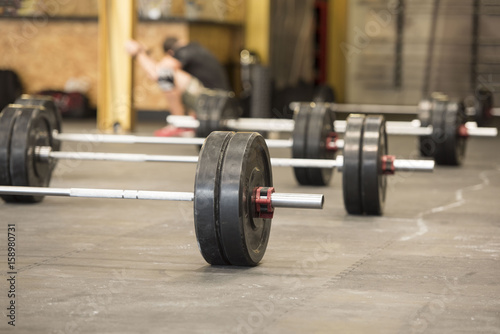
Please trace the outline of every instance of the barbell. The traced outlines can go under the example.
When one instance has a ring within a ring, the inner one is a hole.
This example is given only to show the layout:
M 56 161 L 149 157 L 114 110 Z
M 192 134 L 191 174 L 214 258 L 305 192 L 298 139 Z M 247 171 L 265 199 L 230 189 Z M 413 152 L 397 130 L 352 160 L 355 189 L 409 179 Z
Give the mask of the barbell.
M 16 105 L 9 105 L 2 113 L 0 119 L 0 129 L 4 130 L 0 136 L 0 169 L 6 172 L 0 175 L 0 185 L 48 186 L 56 162 L 61 159 L 133 162 L 165 162 L 202 163 L 198 156 L 181 156 L 85 152 L 61 152 L 59 143 L 52 136 L 52 127 L 50 113 L 43 106 L 35 107 Z M 387 154 L 387 143 L 385 137 L 385 129 L 383 116 L 351 116 L 347 122 L 348 126 L 345 138 L 350 144 L 344 148 L 345 156 L 331 157 L 331 159 L 324 155 L 322 159 L 307 159 L 307 155 L 300 159 L 270 159 L 268 164 L 278 167 L 293 167 L 298 181 L 309 184 L 329 184 L 334 167 L 350 173 L 347 169 L 355 165 L 358 170 L 371 170 L 362 177 L 369 190 L 362 198 L 367 202 L 371 201 L 370 192 L 383 193 L 383 199 L 375 198 L 378 204 L 372 209 L 365 203 L 366 209 L 353 211 L 346 203 L 347 212 L 354 214 L 382 214 L 385 195 L 385 182 L 375 181 L 382 177 L 385 181 L 385 175 L 393 174 L 397 171 L 432 171 L 435 163 L 429 160 L 403 160 Z M 348 190 L 352 188 L 359 189 L 358 181 L 351 176 L 343 176 L 344 202 L 349 203 L 353 201 L 352 196 L 361 197 L 357 192 Z M 42 198 L 33 197 L 21 198 L 4 196 L 5 201 L 38 201 Z M 349 123 L 361 121 L 363 125 L 366 118 L 366 126 L 353 128 Z M 331 154 L 326 150 L 322 152 L 311 152 L 315 154 Z M 370 152 L 378 152 L 376 157 L 370 156 Z
M 59 146 L 61 141 L 79 142 L 102 143 L 131 144 L 160 144 L 183 145 L 196 145 L 201 147 L 205 141 L 205 137 L 193 138 L 157 137 L 146 136 L 124 135 L 89 134 L 67 133 L 62 133 L 62 119 L 59 110 L 51 97 L 40 95 L 29 95 L 25 94 L 16 100 L 14 104 L 25 106 L 39 106 L 44 107 L 49 114 L 51 120 L 55 125 L 52 136 Z M 269 148 L 293 148 L 294 144 L 293 140 L 278 140 L 266 139 L 266 143 Z M 328 141 L 325 144 L 327 149 L 333 151 L 343 148 L 343 139 L 337 139 L 334 133 L 329 133 Z
M 492 137 L 497 136 L 498 132 L 496 128 L 479 127 L 473 122 L 466 122 L 466 112 L 464 103 L 449 101 L 445 96 L 436 94 L 431 100 L 422 101 L 419 105 L 419 119 L 409 122 L 387 122 L 387 133 L 394 135 L 415 135 L 420 136 L 420 150 L 423 156 L 434 158 L 437 164 L 444 165 L 461 165 L 464 156 L 466 140 L 469 136 Z M 218 127 L 228 129 L 242 131 L 256 130 L 261 131 L 279 131 L 296 133 L 298 127 L 297 125 L 302 118 L 313 119 L 318 116 L 304 116 L 309 114 L 314 115 L 324 113 L 323 109 L 329 109 L 330 118 L 334 118 L 333 113 L 338 105 L 334 103 L 293 103 L 294 119 L 246 119 L 226 118 L 227 113 L 216 111 L 212 116 L 217 115 L 225 117 L 219 119 Z M 208 123 L 202 119 L 197 119 L 187 116 L 168 116 L 167 122 L 181 128 L 191 128 L 195 129 L 206 128 Z M 332 132 L 334 128 L 336 133 L 344 133 L 347 125 L 344 121 L 333 121 Z M 212 121 L 208 124 L 218 124 Z M 205 114 L 202 109 L 201 117 Z M 294 142 L 296 137 L 292 135 Z
M 197 240 L 202 255 L 210 265 L 232 265 L 255 266 L 261 261 L 266 249 L 275 208 L 295 208 L 322 209 L 325 196 L 318 194 L 298 194 L 276 193 L 273 184 L 269 153 L 263 137 L 255 133 L 216 132 L 208 136 L 200 152 L 196 172 L 194 192 L 173 192 L 80 188 L 48 188 L 55 163 L 53 159 L 44 160 L 38 158 L 36 153 L 38 145 L 58 149 L 51 137 L 53 123 L 43 107 L 8 107 L 0 116 L 1 139 L 0 194 L 6 202 L 39 202 L 46 196 L 57 196 L 95 198 L 180 201 L 194 201 L 194 221 Z
M 500 108 L 494 108 L 494 104 L 493 93 L 486 87 L 480 87 L 475 91 L 474 95 L 468 95 L 463 101 L 467 117 L 479 126 L 485 126 L 490 119 L 495 116 L 500 116 Z M 425 105 L 429 103 L 429 99 L 423 99 L 417 106 L 405 105 L 393 105 L 371 104 L 335 104 L 335 111 L 342 113 L 364 113 L 368 114 L 372 113 L 379 114 L 419 114 L 420 110 L 427 108 Z M 431 98 L 448 98 L 443 93 L 436 92 L 431 94 Z
M 342 164 L 342 160 L 334 160 L 337 150 L 343 148 L 344 144 L 343 140 L 339 140 L 333 128 L 333 122 L 334 114 L 326 107 L 311 109 L 306 109 L 298 113 L 299 125 L 293 135 L 293 139 L 285 140 L 266 140 L 268 147 L 292 148 L 294 160 L 280 160 L 272 159 L 273 166 L 294 167 L 295 177 L 301 185 L 326 185 L 330 183 L 333 168 L 339 168 Z M 56 124 L 52 137 L 56 142 L 65 141 L 74 141 L 108 143 L 120 143 L 127 144 L 138 143 L 203 145 L 205 138 L 171 138 L 122 135 L 82 134 L 71 134 L 61 133 L 60 116 L 57 108 L 51 98 L 40 96 L 28 96 L 19 98 L 20 105 L 34 104 L 44 107 L 46 112 L 56 114 L 49 116 Z M 63 158 L 63 154 L 67 159 L 72 156 L 94 160 L 98 158 L 103 159 L 116 158 L 133 161 L 189 162 L 181 160 L 186 158 L 158 156 L 153 157 L 141 155 L 127 156 L 108 155 L 55 153 L 53 157 Z M 432 170 L 433 166 L 428 161 L 408 160 L 396 160 L 394 170 Z M 306 161 L 300 161 L 296 159 L 313 159 Z M 43 153 L 48 150 L 38 150 Z

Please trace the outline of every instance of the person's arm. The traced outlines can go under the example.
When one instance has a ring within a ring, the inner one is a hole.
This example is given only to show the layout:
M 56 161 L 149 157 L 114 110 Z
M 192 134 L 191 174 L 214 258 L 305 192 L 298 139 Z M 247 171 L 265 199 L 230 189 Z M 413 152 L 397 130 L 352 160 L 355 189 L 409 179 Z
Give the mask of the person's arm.
M 131 56 L 136 57 L 137 61 L 138 61 L 140 66 L 144 69 L 150 79 L 156 81 L 158 80 L 157 65 L 155 61 L 147 55 L 145 48 L 139 43 L 133 40 L 128 40 L 125 45 L 126 50 Z
M 182 69 L 182 65 L 180 61 L 172 56 L 168 54 L 166 54 L 156 66 L 169 68 L 175 71 L 176 70 L 180 70 Z
M 158 80 L 157 66 L 156 62 L 149 57 L 145 51 L 146 50 L 141 50 L 136 56 L 136 58 L 139 64 L 145 71 L 150 79 L 156 81 Z

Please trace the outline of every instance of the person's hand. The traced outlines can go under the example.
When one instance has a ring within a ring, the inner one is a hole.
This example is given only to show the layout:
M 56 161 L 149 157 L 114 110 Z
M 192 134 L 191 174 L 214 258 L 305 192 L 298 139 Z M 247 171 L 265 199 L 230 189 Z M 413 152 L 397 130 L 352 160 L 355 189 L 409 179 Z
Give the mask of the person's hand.
M 127 52 L 128 53 L 132 56 L 135 56 L 141 52 L 145 50 L 144 46 L 139 43 L 136 41 L 132 40 L 128 40 L 125 44 L 125 48 Z

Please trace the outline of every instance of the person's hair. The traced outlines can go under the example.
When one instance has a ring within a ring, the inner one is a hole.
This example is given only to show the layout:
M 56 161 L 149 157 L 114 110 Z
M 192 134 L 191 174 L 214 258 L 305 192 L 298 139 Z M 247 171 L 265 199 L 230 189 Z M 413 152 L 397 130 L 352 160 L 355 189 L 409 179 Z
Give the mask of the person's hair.
M 178 40 L 176 37 L 167 37 L 163 43 L 163 49 L 165 53 L 169 52 L 170 50 L 175 51 L 174 46 L 177 44 Z

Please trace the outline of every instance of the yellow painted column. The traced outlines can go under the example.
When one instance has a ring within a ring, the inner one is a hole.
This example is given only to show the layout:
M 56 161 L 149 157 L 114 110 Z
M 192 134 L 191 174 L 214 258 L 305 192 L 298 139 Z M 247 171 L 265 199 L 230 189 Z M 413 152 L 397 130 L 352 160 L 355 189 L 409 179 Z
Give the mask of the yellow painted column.
M 339 103 L 345 102 L 346 92 L 346 81 L 347 61 L 341 49 L 341 44 L 347 41 L 347 26 L 348 4 L 348 0 L 329 0 L 328 27 L 328 84 L 335 88 L 336 98 Z
M 98 129 L 105 132 L 125 132 L 134 130 L 135 120 L 135 113 L 133 109 L 132 91 L 133 77 L 133 69 L 132 58 L 125 52 L 124 45 L 128 39 L 134 38 L 137 18 L 136 0 L 99 0 L 99 73 L 97 123 Z
M 269 61 L 270 26 L 270 0 L 246 0 L 246 16 L 245 39 L 245 48 L 257 52 L 261 58 L 262 64 L 267 65 Z

